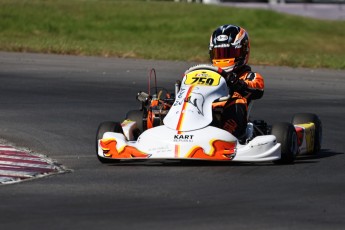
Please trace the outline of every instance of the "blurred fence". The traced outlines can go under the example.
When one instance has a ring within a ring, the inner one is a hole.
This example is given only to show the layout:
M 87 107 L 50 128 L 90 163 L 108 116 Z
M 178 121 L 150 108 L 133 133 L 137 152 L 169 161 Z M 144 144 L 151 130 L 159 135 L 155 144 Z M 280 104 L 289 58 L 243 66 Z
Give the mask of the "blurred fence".
M 243 2 L 241 3 L 250 2 L 256 2 L 269 3 L 273 1 L 275 2 L 282 3 L 321 3 L 326 4 L 341 3 L 345 3 L 345 0 L 217 0 L 215 1 L 222 2 Z
M 237 3 L 288 3 L 309 3 L 328 4 L 344 4 L 345 2 L 345 0 L 173 0 L 176 2 L 187 2 L 206 3 L 212 3 L 227 2 L 232 3 L 230 2 Z

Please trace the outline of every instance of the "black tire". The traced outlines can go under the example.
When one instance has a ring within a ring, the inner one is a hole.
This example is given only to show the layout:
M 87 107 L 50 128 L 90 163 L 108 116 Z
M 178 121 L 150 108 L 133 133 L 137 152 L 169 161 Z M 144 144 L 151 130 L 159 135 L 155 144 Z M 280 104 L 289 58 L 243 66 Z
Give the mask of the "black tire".
M 137 123 L 137 128 L 141 131 L 139 132 L 143 132 L 143 130 L 145 130 L 143 123 L 143 121 L 144 111 L 142 110 L 132 110 L 128 112 L 127 111 L 126 118 L 126 119 L 134 121 Z
M 290 164 L 294 163 L 294 161 L 298 152 L 298 143 L 296 130 L 292 124 L 287 122 L 283 122 L 272 125 L 272 129 L 271 134 L 275 136 L 276 136 L 276 138 L 277 142 L 281 144 L 281 158 L 278 160 L 274 161 L 275 164 Z
M 142 110 L 130 110 L 126 115 L 126 119 L 130 120 L 135 121 L 137 125 L 137 129 L 133 131 L 133 135 L 135 140 L 137 140 L 137 139 L 144 130 L 146 130 L 146 128 L 144 124 L 143 117 L 144 119 L 144 111 Z
M 102 122 L 99 126 L 97 130 L 96 139 L 96 155 L 98 159 L 101 163 L 113 163 L 120 160 L 103 158 L 98 155 L 98 140 L 103 138 L 104 133 L 106 132 L 110 132 L 123 133 L 122 127 L 120 123 L 119 122 L 105 121 L 107 122 Z
M 299 114 L 295 114 L 292 119 L 292 124 L 300 124 L 312 122 L 315 126 L 314 144 L 313 153 L 315 154 L 321 150 L 322 144 L 322 123 L 318 116 L 316 114 L 310 113 L 297 113 Z

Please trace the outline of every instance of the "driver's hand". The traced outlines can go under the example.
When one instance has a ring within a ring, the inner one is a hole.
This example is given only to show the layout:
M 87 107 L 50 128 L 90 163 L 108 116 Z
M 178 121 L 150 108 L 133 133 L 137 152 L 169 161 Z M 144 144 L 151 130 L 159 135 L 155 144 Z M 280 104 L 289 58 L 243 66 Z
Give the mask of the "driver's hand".
M 226 78 L 228 86 L 232 88 L 234 91 L 241 92 L 241 91 L 246 89 L 247 87 L 246 83 L 242 80 L 238 78 L 240 77 L 236 74 L 237 73 L 231 72 L 229 74 L 228 72 L 227 78 Z
M 229 72 L 227 75 L 226 80 L 228 85 L 236 85 L 238 83 L 239 79 L 239 78 L 236 73 L 232 72 Z

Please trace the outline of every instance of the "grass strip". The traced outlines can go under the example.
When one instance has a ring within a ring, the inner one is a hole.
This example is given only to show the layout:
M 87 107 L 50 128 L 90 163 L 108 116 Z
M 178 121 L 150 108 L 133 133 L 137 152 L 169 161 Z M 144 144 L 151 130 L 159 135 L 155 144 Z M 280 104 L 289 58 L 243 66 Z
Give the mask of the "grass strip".
M 212 5 L 179 3 L 164 1 L 127 1 L 105 0 L 0 0 L 0 50 L 5 51 L 34 52 L 81 55 L 128 57 L 150 59 L 181 60 L 186 61 L 208 62 L 208 43 L 211 32 L 221 24 L 236 24 L 246 28 L 249 33 L 251 41 L 251 55 L 250 64 L 261 65 L 276 65 L 300 67 L 345 69 L 345 44 L 343 40 L 345 36 L 345 21 L 335 21 L 319 20 L 283 14 L 268 10 L 235 8 Z

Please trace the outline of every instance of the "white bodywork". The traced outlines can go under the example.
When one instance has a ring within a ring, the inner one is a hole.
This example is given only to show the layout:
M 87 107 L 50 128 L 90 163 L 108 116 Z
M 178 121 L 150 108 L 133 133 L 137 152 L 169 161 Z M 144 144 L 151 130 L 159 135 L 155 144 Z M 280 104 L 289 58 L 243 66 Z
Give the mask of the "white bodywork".
M 212 121 L 212 103 L 217 99 L 228 96 L 228 90 L 226 82 L 222 76 L 214 71 L 197 69 L 186 74 L 183 78 L 180 91 L 176 96 L 175 102 L 164 119 L 164 125 L 152 128 L 145 131 L 140 135 L 137 141 L 133 141 L 132 131 L 136 128 L 136 123 L 132 121 L 125 121 L 122 125 L 124 135 L 120 133 L 108 132 L 104 133 L 103 139 L 98 140 L 98 156 L 107 158 L 105 152 L 109 154 L 110 148 L 101 146 L 100 141 L 110 143 L 113 139 L 115 142 L 117 155 L 110 158 L 125 159 L 147 158 L 152 159 L 187 159 L 210 160 L 227 160 L 249 162 L 253 162 L 272 161 L 280 159 L 280 144 L 276 142 L 275 136 L 271 135 L 259 136 L 254 138 L 245 145 L 241 145 L 233 135 L 226 131 L 209 125 Z M 126 155 L 122 154 L 126 151 Z

